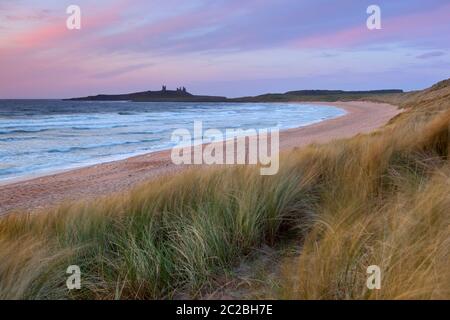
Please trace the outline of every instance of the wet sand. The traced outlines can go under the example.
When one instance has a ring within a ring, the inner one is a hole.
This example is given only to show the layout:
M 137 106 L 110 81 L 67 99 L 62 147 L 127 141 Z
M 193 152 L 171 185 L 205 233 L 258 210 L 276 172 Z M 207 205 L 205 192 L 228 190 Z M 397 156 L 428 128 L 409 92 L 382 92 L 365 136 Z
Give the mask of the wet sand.
M 37 210 L 56 205 L 68 201 L 88 200 L 93 198 L 127 190 L 143 182 L 159 177 L 174 174 L 189 166 L 173 164 L 170 157 L 171 151 L 166 150 L 133 157 L 123 160 L 100 164 L 20 181 L 16 181 L 0 184 L 0 215 L 19 210 Z M 280 149 L 284 151 L 314 143 L 324 143 L 334 139 L 350 137 L 360 133 L 370 132 L 383 125 L 390 119 L 402 111 L 396 107 L 386 104 L 356 101 L 354 102 L 318 102 L 313 104 L 331 105 L 339 107 L 347 111 L 346 115 L 308 126 L 286 130 L 280 133 Z

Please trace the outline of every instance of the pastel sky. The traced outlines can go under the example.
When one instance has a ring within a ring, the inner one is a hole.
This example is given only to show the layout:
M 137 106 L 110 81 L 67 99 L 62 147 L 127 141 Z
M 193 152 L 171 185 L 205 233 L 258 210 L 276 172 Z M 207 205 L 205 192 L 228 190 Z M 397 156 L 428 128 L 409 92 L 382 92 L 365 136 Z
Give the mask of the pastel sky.
M 163 83 L 170 88 L 185 86 L 191 93 L 225 95 L 230 97 L 302 89 L 367 89 L 398 88 L 407 90 L 423 88 L 450 76 L 450 2 L 446 0 L 345 0 L 335 1 L 313 0 L 71 0 L 0 0 L 0 98 L 60 98 L 105 93 L 119 93 L 159 89 Z M 66 9 L 71 3 L 81 7 L 81 30 L 68 30 L 66 26 Z M 372 4 L 380 5 L 382 30 L 367 30 L 367 7 Z

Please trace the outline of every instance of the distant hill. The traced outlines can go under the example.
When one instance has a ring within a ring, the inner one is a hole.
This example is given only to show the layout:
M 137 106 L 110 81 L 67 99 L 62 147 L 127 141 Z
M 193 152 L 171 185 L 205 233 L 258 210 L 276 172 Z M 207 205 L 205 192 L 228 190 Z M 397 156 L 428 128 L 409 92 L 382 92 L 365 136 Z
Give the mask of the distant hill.
M 380 94 L 402 93 L 403 91 L 404 90 L 394 89 L 389 89 L 387 90 L 379 90 L 359 91 L 355 91 L 333 90 L 308 90 L 290 91 L 285 93 L 287 95 L 313 96 L 330 95 L 348 95 L 361 94 L 361 95 Z
M 374 97 L 379 97 L 402 94 L 403 90 L 392 89 L 388 90 L 354 91 L 332 90 L 305 90 L 291 91 L 284 93 L 267 94 L 256 96 L 233 98 L 228 98 L 220 96 L 216 96 L 194 95 L 186 91 L 185 87 L 174 90 L 166 90 L 163 86 L 163 90 L 157 91 L 146 91 L 133 93 L 110 95 L 102 94 L 94 96 L 66 99 L 72 101 L 122 101 L 145 102 L 278 102 L 301 101 L 327 101 L 350 100 L 358 100 L 373 96 Z
M 278 102 L 301 101 L 323 101 L 354 100 L 358 100 L 373 96 L 380 96 L 395 95 L 403 93 L 403 90 L 395 89 L 390 89 L 388 90 L 353 91 L 333 90 L 305 90 L 291 91 L 284 93 L 267 94 L 251 97 L 245 97 L 233 99 L 228 99 L 237 102 Z
M 112 95 L 102 94 L 94 96 L 80 97 L 78 98 L 64 99 L 70 101 L 122 101 L 145 102 L 222 102 L 227 101 L 227 97 L 194 95 L 186 91 L 186 88 L 180 88 L 176 90 L 165 90 L 165 89 L 158 91 L 146 91 L 133 93 Z

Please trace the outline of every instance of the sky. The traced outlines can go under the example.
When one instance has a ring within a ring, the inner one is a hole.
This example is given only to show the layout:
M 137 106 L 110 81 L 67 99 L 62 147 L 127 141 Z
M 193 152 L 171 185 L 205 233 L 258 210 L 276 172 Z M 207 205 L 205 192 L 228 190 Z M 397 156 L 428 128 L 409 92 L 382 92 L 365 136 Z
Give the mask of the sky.
M 192 93 L 233 97 L 305 89 L 329 89 L 360 90 L 394 88 L 409 90 L 422 89 L 450 76 L 450 2 L 446 0 L 345 0 L 335 1 L 313 0 L 141 0 L 0 0 L 0 98 L 62 98 L 91 95 L 101 93 L 121 93 L 160 89 L 164 83 L 169 89 L 184 86 Z M 70 15 L 65 12 L 69 5 L 78 5 L 81 10 L 81 29 L 69 30 L 65 24 Z M 381 11 L 381 29 L 368 30 L 366 23 L 368 17 L 367 6 L 377 4 Z

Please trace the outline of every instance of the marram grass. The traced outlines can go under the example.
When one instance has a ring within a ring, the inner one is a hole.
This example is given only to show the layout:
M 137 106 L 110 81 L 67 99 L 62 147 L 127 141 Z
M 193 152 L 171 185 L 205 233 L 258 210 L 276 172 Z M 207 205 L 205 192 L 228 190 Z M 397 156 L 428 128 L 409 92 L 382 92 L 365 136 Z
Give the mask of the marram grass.
M 450 298 L 449 238 L 450 206 L 449 126 L 450 117 L 447 85 L 412 97 L 425 105 L 408 109 L 384 128 L 371 134 L 295 150 L 282 156 L 279 173 L 274 176 L 260 176 L 258 168 L 251 166 L 194 170 L 146 183 L 129 192 L 86 203 L 70 203 L 45 212 L 13 214 L 0 219 L 0 299 L 144 299 L 175 298 L 180 295 L 201 298 L 203 293 L 214 289 L 216 278 L 231 271 L 241 259 L 262 245 L 272 246 L 288 237 L 301 248 L 298 257 L 280 260 L 282 271 L 274 290 L 257 295 L 273 298 L 300 299 L 369 299 Z M 380 290 L 368 290 L 366 286 L 366 268 L 370 265 L 379 265 L 382 271 L 382 286 Z M 69 291 L 66 286 L 68 265 L 79 265 L 82 273 L 82 289 Z

